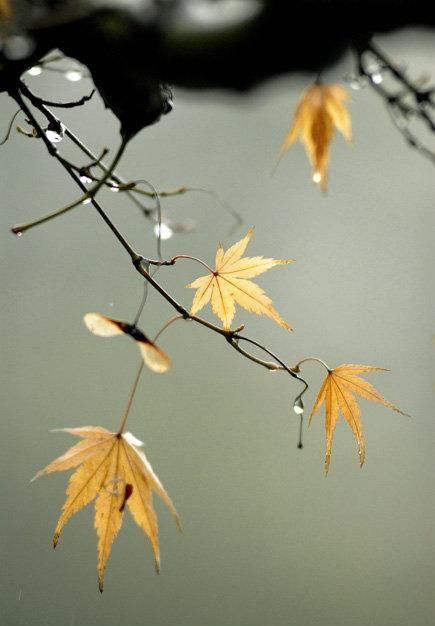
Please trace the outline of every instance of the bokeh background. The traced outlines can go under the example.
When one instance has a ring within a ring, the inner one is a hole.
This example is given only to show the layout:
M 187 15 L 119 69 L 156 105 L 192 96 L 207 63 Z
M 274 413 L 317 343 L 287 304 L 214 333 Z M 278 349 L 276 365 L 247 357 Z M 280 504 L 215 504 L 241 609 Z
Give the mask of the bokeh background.
M 117 428 L 140 358 L 128 339 L 103 340 L 88 333 L 81 319 L 88 310 L 132 320 L 142 294 L 142 283 L 122 249 L 91 207 L 82 207 L 16 239 L 8 227 L 65 204 L 77 196 L 77 191 L 39 142 L 14 133 L 0 151 L 1 185 L 1 395 L 2 403 L 0 571 L 0 623 L 9 626 L 205 626 L 283 626 L 288 624 L 335 626 L 433 626 L 435 577 L 434 412 L 435 387 L 434 282 L 435 171 L 433 165 L 408 147 L 391 123 L 380 99 L 368 88 L 352 93 L 353 148 L 338 137 L 333 141 L 329 191 L 324 197 L 312 183 L 310 168 L 300 143 L 291 150 L 272 177 L 271 170 L 300 93 L 313 77 L 301 75 L 278 78 L 245 95 L 176 91 L 175 111 L 134 139 L 118 171 L 128 179 L 147 178 L 160 190 L 186 186 L 208 188 L 220 197 L 198 192 L 163 201 L 164 213 L 175 220 L 196 220 L 197 230 L 163 242 L 164 256 L 187 252 L 213 262 L 217 241 L 228 245 L 256 226 L 249 253 L 298 260 L 293 266 L 275 268 L 258 280 L 295 330 L 289 335 L 270 320 L 239 312 L 237 322 L 292 364 L 304 356 L 318 355 L 334 366 L 347 361 L 387 367 L 392 371 L 369 376 L 384 396 L 412 415 L 410 419 L 362 400 L 367 450 L 367 463 L 361 471 L 351 431 L 342 418 L 337 426 L 329 478 L 323 478 L 324 430 L 320 413 L 306 432 L 304 450 L 296 449 L 298 422 L 290 407 L 300 387 L 282 373 L 271 374 L 240 357 L 217 336 L 193 324 L 176 322 L 160 340 L 173 359 L 173 369 L 165 377 L 146 372 L 132 410 L 128 429 L 145 442 L 145 452 L 177 506 L 185 529 L 180 535 L 163 504 L 157 501 L 162 557 L 162 575 L 155 576 L 150 545 L 127 514 L 109 560 L 103 596 L 96 586 L 96 546 L 92 505 L 69 521 L 56 552 L 51 549 L 52 532 L 63 501 L 68 474 L 55 474 L 30 484 L 32 475 L 73 443 L 73 438 L 50 429 L 91 424 Z M 64 119 L 95 151 L 117 145 L 118 122 L 96 96 L 86 107 L 65 112 Z M 426 72 L 435 78 L 433 31 L 407 31 L 377 40 L 398 61 L 404 61 L 413 77 Z M 104 207 L 136 246 L 149 256 L 156 255 L 152 227 L 121 194 L 104 193 Z M 90 90 L 89 81 L 69 82 L 63 75 L 46 72 L 26 79 L 36 92 L 50 99 L 76 99 Z M 203 272 L 191 262 L 160 271 L 159 280 L 188 307 L 194 293 L 183 286 Z M 152 336 L 172 313 L 169 306 L 151 292 L 140 325 Z M 311 405 L 323 376 L 321 368 L 309 363 L 303 371 L 312 385 L 306 400 Z M 324 80 L 341 81 L 353 68 L 350 55 L 325 73 Z M 1 107 L 1 128 L 5 129 L 16 106 L 3 95 Z M 238 211 L 244 224 L 235 232 L 232 216 L 221 206 L 226 203 Z M 64 142 L 58 147 L 76 158 Z

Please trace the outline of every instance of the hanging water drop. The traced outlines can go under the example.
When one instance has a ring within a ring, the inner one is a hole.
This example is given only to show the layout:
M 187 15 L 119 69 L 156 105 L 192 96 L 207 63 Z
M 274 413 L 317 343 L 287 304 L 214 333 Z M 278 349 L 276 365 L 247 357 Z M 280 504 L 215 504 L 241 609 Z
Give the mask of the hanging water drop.
M 93 200 L 89 197 L 87 198 L 84 200 L 83 200 L 82 204 L 85 205 L 90 204 L 92 201 Z
M 161 225 L 157 224 L 154 227 L 154 232 L 156 237 L 159 237 L 160 234 L 160 240 L 167 240 L 173 237 L 173 231 L 167 224 L 163 223 L 159 224 Z
M 59 122 L 55 121 L 56 122 L 50 122 L 48 126 L 45 130 L 46 138 L 52 143 L 58 143 L 63 140 L 65 128 L 63 124 Z
M 304 405 L 302 400 L 300 396 L 298 396 L 295 400 L 293 405 L 293 409 L 296 414 L 298 415 L 302 415 L 304 411 Z
M 371 74 L 371 79 L 374 84 L 378 85 L 382 83 L 383 81 L 383 76 L 381 72 L 379 71 L 377 71 Z
M 321 182 L 322 178 L 322 176 L 320 172 L 316 171 L 313 175 L 312 179 L 315 184 L 319 184 Z
M 300 395 L 295 398 L 293 405 L 293 410 L 295 414 L 299 416 L 299 435 L 297 447 L 299 449 L 303 449 L 303 420 L 304 406 L 301 395 Z
M 352 74 L 347 74 L 344 79 L 348 85 L 352 90 L 356 91 L 360 90 L 366 86 L 368 82 L 366 76 L 362 75 Z
M 17 237 L 20 237 L 24 234 L 20 231 L 19 231 L 15 232 L 15 233 Z
M 89 184 L 93 181 L 92 180 L 89 176 L 85 175 L 80 175 L 79 180 L 80 178 L 81 183 L 87 185 L 85 184 Z

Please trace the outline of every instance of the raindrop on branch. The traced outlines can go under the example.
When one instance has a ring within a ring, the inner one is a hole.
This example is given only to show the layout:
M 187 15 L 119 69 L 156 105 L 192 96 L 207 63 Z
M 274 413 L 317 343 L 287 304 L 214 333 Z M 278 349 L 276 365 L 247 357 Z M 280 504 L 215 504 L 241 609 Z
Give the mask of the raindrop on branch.
M 160 234 L 160 240 L 167 240 L 173 237 L 173 231 L 167 224 L 163 223 L 159 224 L 161 225 L 157 224 L 154 227 L 154 232 L 156 237 L 159 237 Z
M 63 124 L 59 122 L 50 122 L 48 126 L 45 130 L 46 138 L 52 143 L 57 143 L 61 142 L 64 136 L 64 132 L 65 128 Z
M 362 89 L 367 86 L 368 82 L 367 77 L 362 75 L 352 74 L 347 74 L 344 78 L 345 82 L 349 85 L 350 89 L 355 90 L 353 91 L 358 91 Z
M 293 411 L 298 415 L 299 415 L 303 414 L 304 410 L 304 405 L 302 400 L 300 396 L 298 396 L 295 400 L 293 406 Z
M 382 73 L 379 71 L 377 71 L 371 74 L 371 79 L 374 84 L 378 85 L 382 83 L 384 78 Z

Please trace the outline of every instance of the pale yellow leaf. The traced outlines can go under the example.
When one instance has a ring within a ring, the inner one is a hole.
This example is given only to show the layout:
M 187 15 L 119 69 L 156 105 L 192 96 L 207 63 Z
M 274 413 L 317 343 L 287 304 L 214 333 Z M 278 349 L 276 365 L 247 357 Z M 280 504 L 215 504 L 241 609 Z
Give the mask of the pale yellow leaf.
M 206 305 L 210 300 L 212 295 L 213 289 L 213 282 L 214 276 L 211 274 L 206 276 L 198 278 L 192 283 L 186 286 L 189 288 L 197 289 L 192 304 L 191 310 L 191 314 L 194 315 Z
M 325 474 L 328 474 L 332 446 L 333 434 L 338 417 L 341 412 L 352 430 L 358 447 L 360 466 L 364 465 L 365 457 L 365 444 L 362 425 L 360 408 L 355 398 L 355 393 L 366 399 L 374 401 L 405 415 L 401 410 L 388 401 L 369 383 L 356 374 L 374 371 L 385 371 L 383 368 L 352 364 L 343 364 L 329 372 L 322 385 L 311 412 L 310 420 L 324 402 L 325 406 L 326 453 L 325 458 Z
M 235 314 L 235 303 L 256 314 L 268 316 L 284 328 L 291 331 L 291 328 L 280 316 L 273 306 L 271 300 L 260 287 L 248 279 L 255 277 L 278 265 L 292 263 L 294 260 L 278 260 L 259 256 L 241 258 L 254 232 L 251 228 L 247 235 L 232 246 L 226 251 L 219 245 L 216 256 L 216 267 L 212 274 L 198 278 L 186 287 L 197 289 L 191 308 L 191 314 L 194 315 L 207 304 L 211 301 L 212 310 L 222 322 L 225 330 L 229 330 Z
M 97 569 L 99 590 L 103 592 L 105 570 L 113 542 L 122 524 L 123 512 L 121 508 L 125 486 L 127 484 L 126 473 L 120 471 L 120 457 L 121 439 L 117 439 L 118 443 L 110 457 L 110 462 L 95 504 L 95 509 L 94 526 L 96 530 L 98 538 L 98 556 Z
M 317 81 L 304 91 L 296 109 L 293 121 L 286 135 L 278 157 L 278 162 L 288 150 L 298 137 L 303 143 L 313 169 L 313 181 L 321 186 L 322 191 L 326 191 L 328 174 L 330 143 L 337 128 L 350 143 L 352 138 L 351 119 L 344 103 L 350 98 L 347 92 L 341 85 L 328 85 Z
M 112 433 L 99 427 L 86 427 L 74 429 L 64 429 L 69 433 L 82 437 L 83 441 L 75 445 L 37 474 L 35 478 L 43 474 L 72 468 L 80 465 L 70 478 L 66 493 L 67 497 L 55 530 L 53 542 L 57 545 L 63 527 L 72 516 L 96 498 L 94 525 L 98 536 L 98 561 L 97 568 L 99 589 L 103 590 L 105 570 L 113 542 L 122 524 L 124 508 L 127 505 L 137 523 L 149 538 L 152 546 L 157 569 L 160 563 L 157 521 L 153 505 L 152 492 L 157 493 L 167 505 L 179 525 L 179 519 L 172 502 L 142 451 L 137 448 L 143 445 L 129 433 L 122 434 Z

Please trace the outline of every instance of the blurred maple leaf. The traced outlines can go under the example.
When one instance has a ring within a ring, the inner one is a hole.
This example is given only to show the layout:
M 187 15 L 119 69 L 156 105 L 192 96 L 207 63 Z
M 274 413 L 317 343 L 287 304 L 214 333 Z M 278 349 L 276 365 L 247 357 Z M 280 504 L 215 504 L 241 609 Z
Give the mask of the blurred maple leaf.
M 269 258 L 257 257 L 241 258 L 255 230 L 250 229 L 247 235 L 225 252 L 222 246 L 219 246 L 216 255 L 216 270 L 210 270 L 210 274 L 197 279 L 185 287 L 197 289 L 192 305 L 191 314 L 193 315 L 205 306 L 211 300 L 212 311 L 221 319 L 225 330 L 229 330 L 235 314 L 235 304 L 238 304 L 247 310 L 256 314 L 268 316 L 285 329 L 291 330 L 290 325 L 282 319 L 272 305 L 271 299 L 265 295 L 264 290 L 248 279 L 259 275 L 276 265 L 293 263 L 293 260 L 277 260 Z
M 86 326 L 93 334 L 103 337 L 110 337 L 124 334 L 133 338 L 136 342 L 145 363 L 151 370 L 157 373 L 164 373 L 170 368 L 171 364 L 170 357 L 146 336 L 144 332 L 135 325 L 119 320 L 107 317 L 99 313 L 87 313 L 83 319 Z
M 329 160 L 329 147 L 336 128 L 342 133 L 346 140 L 350 142 L 352 138 L 351 121 L 349 114 L 344 104 L 349 98 L 349 94 L 342 86 L 335 84 L 325 84 L 318 81 L 304 91 L 296 109 L 293 122 L 286 135 L 278 158 L 278 162 L 288 150 L 298 137 L 304 145 L 313 169 L 313 181 L 320 185 L 321 191 L 326 191 Z
M 100 591 L 103 591 L 105 570 L 113 542 L 122 525 L 124 508 L 127 505 L 135 521 L 149 538 L 154 552 L 156 570 L 159 571 L 160 561 L 157 520 L 152 501 L 152 495 L 155 491 L 166 504 L 179 524 L 179 518 L 172 502 L 142 451 L 138 449 L 143 444 L 130 433 L 120 434 L 111 432 L 101 427 L 87 427 L 59 429 L 84 439 L 36 474 L 33 480 L 43 475 L 80 466 L 70 478 L 66 493 L 67 497 L 54 532 L 53 544 L 56 548 L 63 527 L 72 516 L 96 498 L 94 525 L 98 536 L 98 583 Z
M 360 466 L 365 462 L 365 446 L 362 428 L 360 408 L 354 396 L 355 393 L 366 399 L 380 403 L 403 415 L 407 415 L 387 400 L 368 382 L 357 375 L 359 374 L 372 371 L 388 371 L 383 368 L 363 365 L 349 364 L 343 364 L 329 372 L 323 383 L 315 402 L 310 417 L 310 424 L 313 417 L 324 401 L 325 408 L 326 451 L 325 458 L 325 474 L 327 475 L 329 468 L 333 436 L 338 417 L 341 412 L 353 431 L 358 447 Z

